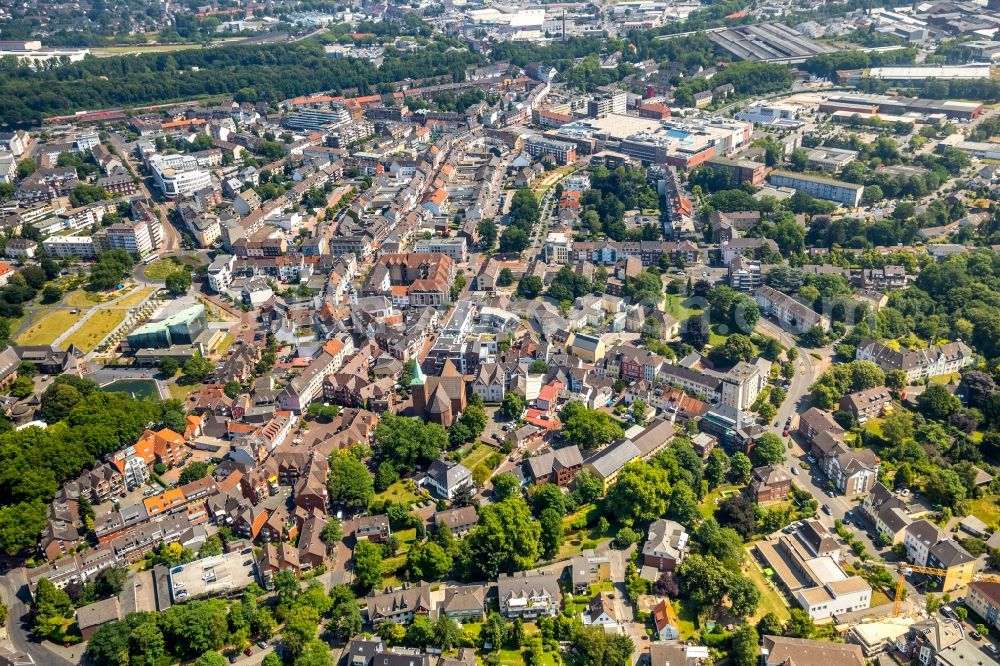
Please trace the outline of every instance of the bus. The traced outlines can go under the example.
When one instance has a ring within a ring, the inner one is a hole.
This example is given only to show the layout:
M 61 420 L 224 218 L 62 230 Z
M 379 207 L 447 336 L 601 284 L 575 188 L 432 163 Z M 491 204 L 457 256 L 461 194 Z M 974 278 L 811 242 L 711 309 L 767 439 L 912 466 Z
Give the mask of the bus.
M 157 253 L 153 253 L 148 256 L 143 260 L 143 264 L 145 265 L 149 265 L 150 264 L 157 259 L 158 259 L 158 255 Z

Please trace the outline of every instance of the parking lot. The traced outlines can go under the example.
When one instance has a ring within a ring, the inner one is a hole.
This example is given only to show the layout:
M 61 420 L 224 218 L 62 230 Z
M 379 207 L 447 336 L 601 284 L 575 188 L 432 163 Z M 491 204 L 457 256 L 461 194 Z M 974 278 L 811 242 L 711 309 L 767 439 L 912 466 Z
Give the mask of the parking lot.
M 254 581 L 254 567 L 252 550 L 248 548 L 238 552 L 209 557 L 184 565 L 177 566 L 170 570 L 170 582 L 173 601 L 179 603 L 191 598 L 213 595 L 224 595 L 244 588 Z

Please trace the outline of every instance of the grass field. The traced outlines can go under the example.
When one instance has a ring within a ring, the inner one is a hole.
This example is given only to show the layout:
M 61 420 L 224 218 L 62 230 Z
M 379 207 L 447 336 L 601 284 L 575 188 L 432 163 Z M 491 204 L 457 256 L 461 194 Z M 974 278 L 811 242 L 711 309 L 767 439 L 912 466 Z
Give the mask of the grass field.
M 481 443 L 477 443 L 462 460 L 462 465 L 470 470 L 474 469 L 476 465 L 486 460 L 492 453 L 496 452 L 496 449 Z
M 86 351 L 90 351 L 125 319 L 127 312 L 121 309 L 100 309 L 95 312 L 72 334 L 64 340 L 65 347 L 72 343 Z
M 712 517 L 717 507 L 714 500 L 720 500 L 740 492 L 740 486 L 728 484 L 717 487 L 711 492 L 705 495 L 699 505 L 699 510 L 705 519 Z
M 202 44 L 181 44 L 171 45 L 154 45 L 142 46 L 144 45 L 104 47 L 91 49 L 94 54 L 98 56 L 103 55 L 119 55 L 149 53 L 163 53 L 186 50 L 200 49 Z
M 180 385 L 172 382 L 168 384 L 168 391 L 170 399 L 177 399 L 185 402 L 186 398 L 199 386 L 196 384 L 192 384 Z
M 183 268 L 184 263 L 175 257 L 166 257 L 154 261 L 144 268 L 144 273 L 147 278 L 155 280 L 164 280 L 169 275 Z
M 156 289 L 153 287 L 144 287 L 133 292 L 116 302 L 116 305 L 124 307 L 134 307 L 139 305 Z
M 766 579 L 763 573 L 750 553 L 747 553 L 748 562 L 743 572 L 755 583 L 761 593 L 761 600 L 756 613 L 751 620 L 755 622 L 771 611 L 783 622 L 790 617 L 788 605 L 784 599 Z
M 71 292 L 66 295 L 65 304 L 69 306 L 83 308 L 89 308 L 106 300 L 100 294 L 86 291 L 81 289 L 78 289 Z
M 700 314 L 703 309 L 696 307 L 690 307 L 690 300 L 675 294 L 667 294 L 665 304 L 665 311 L 680 321 L 684 321 L 693 314 Z
M 83 311 L 73 315 L 69 309 L 60 309 L 47 314 L 23 332 L 17 339 L 18 344 L 25 345 L 46 345 L 50 344 L 70 327 L 82 318 Z
M 389 501 L 400 503 L 412 504 L 418 501 L 419 497 L 409 486 L 413 484 L 404 480 L 400 480 L 388 487 L 384 492 L 376 494 L 374 499 L 376 502 Z
M 995 528 L 1000 522 L 1000 505 L 998 495 L 987 495 L 981 498 L 971 501 L 971 514 L 987 523 L 991 528 Z

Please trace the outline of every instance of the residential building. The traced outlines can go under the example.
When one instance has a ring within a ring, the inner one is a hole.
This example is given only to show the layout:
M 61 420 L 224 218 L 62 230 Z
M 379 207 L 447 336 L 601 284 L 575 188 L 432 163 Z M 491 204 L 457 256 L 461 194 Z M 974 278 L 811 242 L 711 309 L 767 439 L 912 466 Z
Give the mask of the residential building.
M 445 591 L 444 599 L 438 609 L 440 613 L 462 623 L 469 622 L 477 622 L 483 620 L 485 615 L 486 600 L 485 600 L 487 588 L 483 585 L 466 585 L 464 586 L 448 586 Z
M 472 472 L 461 464 L 449 461 L 444 461 L 439 459 L 431 463 L 424 478 L 424 485 L 430 488 L 433 493 L 439 497 L 450 501 L 462 487 L 474 487 Z
M 97 256 L 97 248 L 91 236 L 51 236 L 42 241 L 43 248 L 49 256 L 57 258 L 72 258 L 89 259 Z
M 680 622 L 678 616 L 669 599 L 661 599 L 657 605 L 653 608 L 653 622 L 658 636 L 661 641 L 670 641 L 679 639 L 679 632 Z
M 769 177 L 770 184 L 775 187 L 788 187 L 805 193 L 815 198 L 831 201 L 850 207 L 856 207 L 860 205 L 864 189 L 864 185 L 844 182 L 821 176 L 783 171 L 773 171 Z
M 994 582 L 978 581 L 969 583 L 965 599 L 965 605 L 986 621 L 988 626 L 994 628 L 1000 628 L 1000 583 Z
M 910 513 L 906 502 L 891 491 L 881 483 L 877 481 L 871 491 L 864 499 L 861 506 L 863 512 L 872 523 L 877 534 L 894 545 L 903 542 L 906 529 L 911 523 Z
M 839 402 L 840 409 L 853 415 L 859 423 L 864 423 L 870 419 L 881 416 L 884 408 L 892 402 L 891 392 L 885 387 L 874 387 L 849 394 L 843 397 Z
M 913 383 L 938 376 L 954 374 L 973 363 L 975 359 L 974 353 L 962 340 L 918 350 L 894 349 L 872 339 L 865 339 L 858 344 L 855 359 L 872 361 L 885 371 L 900 370 L 906 373 L 908 382 Z
M 463 536 L 472 530 L 478 524 L 478 515 L 475 508 L 471 506 L 460 507 L 436 512 L 432 517 L 432 522 L 436 529 L 443 527 L 447 527 L 454 536 Z
M 463 263 L 468 260 L 468 251 L 466 238 L 461 236 L 454 236 L 456 237 L 423 239 L 417 241 L 414 247 L 414 252 L 418 254 L 441 254 L 448 257 L 456 262 Z
M 976 558 L 970 554 L 959 544 L 937 528 L 934 524 L 926 520 L 918 520 L 905 527 L 903 542 L 907 552 L 907 560 L 919 566 L 942 569 L 946 571 L 942 583 L 942 592 L 949 592 L 964 586 L 972 579 L 976 562 Z
M 563 165 L 571 163 L 576 160 L 576 144 L 569 142 L 550 139 L 538 136 L 532 136 L 524 141 L 524 151 L 529 155 L 537 159 L 546 156 L 552 157 L 556 163 Z
M 752 469 L 750 484 L 747 489 L 752 500 L 759 505 L 775 501 L 784 501 L 791 492 L 791 473 L 782 465 L 768 465 Z
M 408 623 L 418 616 L 426 616 L 432 611 L 432 605 L 429 585 L 422 581 L 415 584 L 393 589 L 380 593 L 374 592 L 368 595 L 367 599 L 368 619 L 372 624 L 377 625 L 383 622 L 392 622 L 396 624 L 404 624 Z
M 391 531 L 388 516 L 385 514 L 372 515 L 362 516 L 356 519 L 354 535 L 356 541 L 366 540 L 376 543 L 383 543 L 390 537 Z
M 855 645 L 816 640 L 773 636 L 764 635 L 762 639 L 762 663 L 766 666 L 833 666 L 866 666 L 867 662 L 860 647 Z
M 721 393 L 721 403 L 746 412 L 754 402 L 768 380 L 769 372 L 763 372 L 758 365 L 741 361 L 722 376 Z
M 806 305 L 788 295 L 767 286 L 760 286 L 753 292 L 755 300 L 760 308 L 762 314 L 775 318 L 786 330 L 801 334 L 818 325 L 823 331 L 829 330 L 830 324 L 829 318 L 816 312 Z
M 559 612 L 562 596 L 557 575 L 544 573 L 534 570 L 499 575 L 497 586 L 500 612 L 508 618 L 534 619 L 544 616 L 553 617 Z
M 669 420 L 658 418 L 653 421 L 638 435 L 618 441 L 598 451 L 585 461 L 584 466 L 599 478 L 605 486 L 611 483 L 618 475 L 627 463 L 637 460 L 647 460 L 667 446 L 676 433 L 676 428 Z
M 642 548 L 643 562 L 644 566 L 654 567 L 657 571 L 673 571 L 683 560 L 687 553 L 688 534 L 680 524 L 674 521 L 663 519 L 657 519 L 650 526 L 647 538 Z
M 552 483 L 565 488 L 583 467 L 583 456 L 578 446 L 573 445 L 555 449 L 542 454 L 529 457 L 525 462 L 527 470 L 534 484 Z
M 233 278 L 233 268 L 235 264 L 235 256 L 227 254 L 218 254 L 208 268 L 208 283 L 213 292 L 221 294 L 227 292 Z

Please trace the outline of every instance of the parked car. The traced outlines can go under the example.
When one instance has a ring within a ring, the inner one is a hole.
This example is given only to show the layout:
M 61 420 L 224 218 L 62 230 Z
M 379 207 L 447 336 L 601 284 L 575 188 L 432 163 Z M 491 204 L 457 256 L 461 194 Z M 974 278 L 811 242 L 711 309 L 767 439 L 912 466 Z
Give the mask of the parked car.
M 234 652 L 233 652 L 228 655 L 228 660 L 231 664 L 236 662 L 238 658 L 238 653 Z
M 792 474 L 794 475 L 798 475 L 799 473 L 798 467 L 792 466 L 791 469 Z
M 253 652 L 252 648 L 248 647 L 243 652 L 245 655 L 250 656 L 254 653 Z
M 969 635 L 975 640 L 978 641 L 982 639 L 982 636 L 978 631 L 972 630 Z
M 828 515 L 832 515 L 832 511 L 828 505 L 824 504 L 823 506 L 822 504 L 821 510 Z
M 807 455 L 806 458 L 807 461 L 812 464 L 816 463 L 816 459 L 815 457 L 811 455 Z
M 828 490 L 826 494 L 830 497 L 832 498 L 836 497 L 836 493 L 832 490 Z
M 256 644 L 260 649 L 264 649 L 268 647 L 268 642 L 266 641 L 260 641 Z
M 1000 652 L 994 644 L 990 643 L 989 643 L 984 646 L 985 651 L 986 650 L 995 656 L 996 655 Z

